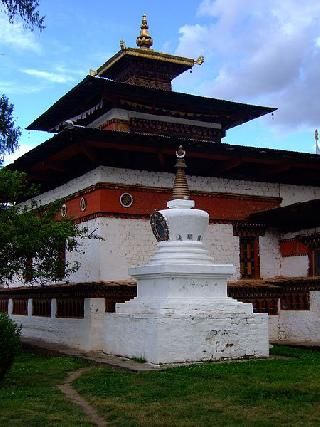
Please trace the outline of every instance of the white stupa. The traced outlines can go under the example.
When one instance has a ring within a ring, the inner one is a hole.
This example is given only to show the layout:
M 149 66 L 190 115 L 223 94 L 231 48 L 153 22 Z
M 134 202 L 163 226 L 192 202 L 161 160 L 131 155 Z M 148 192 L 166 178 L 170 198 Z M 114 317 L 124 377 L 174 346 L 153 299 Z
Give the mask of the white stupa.
M 131 357 L 140 357 L 153 364 L 214 360 L 254 357 L 267 357 L 269 353 L 267 314 L 254 314 L 252 304 L 239 302 L 227 296 L 227 281 L 234 271 L 233 265 L 217 265 L 209 255 L 202 241 L 209 222 L 208 212 L 194 208 L 194 201 L 189 199 L 189 191 L 185 173 L 184 150 L 180 146 L 177 155 L 177 172 L 173 192 L 173 199 L 166 204 L 168 208 L 154 213 L 151 217 L 151 227 L 158 241 L 155 253 L 146 265 L 130 268 L 129 272 L 137 281 L 137 297 L 130 301 L 116 305 L 116 313 L 108 315 L 106 325 L 107 353 Z

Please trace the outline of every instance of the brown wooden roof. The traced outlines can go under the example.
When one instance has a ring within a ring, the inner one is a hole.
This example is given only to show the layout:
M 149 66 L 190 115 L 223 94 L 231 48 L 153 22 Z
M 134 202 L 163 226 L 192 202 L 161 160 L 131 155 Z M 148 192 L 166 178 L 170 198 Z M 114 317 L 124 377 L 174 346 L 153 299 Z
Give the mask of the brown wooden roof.
M 68 92 L 32 123 L 26 128 L 32 130 L 40 130 L 56 132 L 58 126 L 66 120 L 87 112 L 87 116 L 78 120 L 77 124 L 85 125 L 93 120 L 106 111 L 112 108 L 121 108 L 161 115 L 174 116 L 221 123 L 223 130 L 225 130 L 272 112 L 277 108 L 264 107 L 228 101 L 214 98 L 209 98 L 182 93 L 172 92 L 117 82 L 99 77 L 88 76 Z M 95 110 L 95 106 L 101 104 L 101 108 Z
M 40 183 L 44 190 L 51 189 L 100 165 L 123 168 L 164 172 L 174 172 L 175 151 L 181 143 L 187 151 L 188 174 L 198 176 L 210 176 L 267 182 L 278 182 L 291 184 L 320 186 L 320 156 L 281 150 L 249 147 L 182 138 L 143 134 L 75 127 L 61 132 L 38 146 L 21 157 L 7 167 L 27 172 L 32 181 Z
M 284 232 L 291 231 L 299 231 L 297 230 L 312 228 L 320 226 L 320 218 L 319 214 L 320 210 L 320 199 L 314 199 L 309 201 L 296 203 L 287 206 L 256 213 L 251 215 L 247 220 L 254 222 L 263 223 L 270 227 L 275 227 Z
M 113 79 L 116 79 L 118 74 L 126 67 L 134 62 L 143 64 L 143 60 L 151 61 L 160 66 L 163 64 L 168 64 L 175 65 L 175 71 L 171 78 L 173 78 L 194 66 L 194 60 L 189 58 L 158 52 L 152 49 L 130 48 L 126 48 L 119 51 L 98 68 L 96 72 L 101 76 Z

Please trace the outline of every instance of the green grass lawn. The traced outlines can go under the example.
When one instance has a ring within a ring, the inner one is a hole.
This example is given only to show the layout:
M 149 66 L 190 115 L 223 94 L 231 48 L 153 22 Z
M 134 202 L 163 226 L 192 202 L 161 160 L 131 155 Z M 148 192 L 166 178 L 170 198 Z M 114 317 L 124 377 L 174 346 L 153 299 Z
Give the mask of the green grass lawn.
M 91 371 L 76 381 L 75 387 L 99 412 L 111 426 L 282 426 L 320 426 L 320 351 L 291 349 L 284 347 L 276 347 L 272 352 L 284 358 L 269 360 L 217 363 L 209 363 L 160 371 L 134 373 L 107 367 L 93 366 Z M 67 357 L 48 357 L 26 353 L 18 358 L 12 370 L 4 382 L 0 383 L 0 426 L 40 426 L 90 426 L 82 413 L 72 404 L 67 402 L 63 394 L 55 386 L 62 383 L 68 372 L 86 366 L 85 362 Z
M 82 412 L 77 407 L 66 401 L 64 395 L 57 389 L 56 385 L 62 383 L 68 372 L 73 371 L 79 368 L 88 365 L 84 362 L 73 358 L 65 357 L 47 357 L 29 353 L 25 353 L 18 357 L 12 369 L 3 382 L 0 382 L 0 427 L 6 427 L 10 426 L 19 427 L 34 427 L 57 426 L 65 427 L 80 426 L 78 427 L 93 426 L 86 419 Z
M 320 352 L 308 350 L 299 350 L 276 346 L 272 353 L 289 358 L 268 360 L 221 363 L 209 363 L 171 369 L 159 372 L 151 372 L 131 373 L 109 368 L 98 367 L 78 380 L 75 385 L 78 391 L 91 402 L 112 426 L 268 426 L 320 426 Z

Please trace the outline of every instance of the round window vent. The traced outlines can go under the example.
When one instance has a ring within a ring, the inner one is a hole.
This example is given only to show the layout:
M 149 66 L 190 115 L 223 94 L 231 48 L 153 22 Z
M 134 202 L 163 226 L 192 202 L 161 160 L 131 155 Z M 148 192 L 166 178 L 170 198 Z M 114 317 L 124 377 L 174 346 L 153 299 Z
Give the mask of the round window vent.
M 80 209 L 83 213 L 87 208 L 87 200 L 83 197 L 81 197 L 80 200 Z
M 62 217 L 66 217 L 67 213 L 67 206 L 65 203 L 61 206 L 60 213 Z
M 127 193 L 122 193 L 120 197 L 120 203 L 123 207 L 128 208 L 133 204 L 133 196 L 131 194 Z

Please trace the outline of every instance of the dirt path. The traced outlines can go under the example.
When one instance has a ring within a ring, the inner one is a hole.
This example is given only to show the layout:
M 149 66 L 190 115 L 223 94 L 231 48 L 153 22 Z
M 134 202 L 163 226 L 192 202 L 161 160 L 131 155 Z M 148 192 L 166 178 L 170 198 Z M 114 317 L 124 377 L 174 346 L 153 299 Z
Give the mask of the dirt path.
M 64 393 L 66 397 L 81 408 L 83 412 L 87 415 L 90 421 L 95 425 L 99 427 L 105 427 L 108 425 L 105 421 L 89 403 L 79 395 L 79 393 L 72 387 L 72 383 L 83 374 L 93 368 L 89 367 L 87 368 L 81 368 L 76 371 L 70 373 L 63 384 L 57 387 Z

